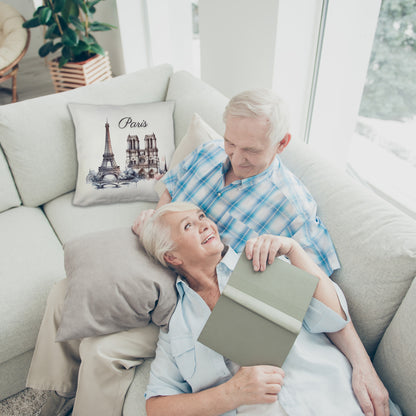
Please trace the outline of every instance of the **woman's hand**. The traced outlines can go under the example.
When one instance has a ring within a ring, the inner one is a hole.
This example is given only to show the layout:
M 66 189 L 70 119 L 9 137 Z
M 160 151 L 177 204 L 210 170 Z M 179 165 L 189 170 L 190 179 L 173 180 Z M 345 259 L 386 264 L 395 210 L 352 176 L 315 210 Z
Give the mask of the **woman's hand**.
M 142 211 L 132 226 L 132 231 L 138 236 L 140 236 L 141 228 L 142 230 L 143 225 L 147 220 L 149 218 L 154 214 L 155 210 L 153 209 L 147 209 L 149 210 Z
M 264 271 L 267 264 L 272 264 L 274 260 L 277 256 L 285 255 L 289 256 L 294 247 L 298 244 L 296 241 L 290 238 L 266 234 L 261 236 L 253 238 L 247 241 L 245 251 L 247 258 L 252 261 L 254 271 Z
M 276 402 L 278 394 L 281 390 L 283 384 L 284 372 L 281 368 L 267 365 L 260 365 L 249 367 L 241 367 L 235 375 L 226 383 L 227 395 L 234 401 L 233 405 L 236 408 L 242 405 L 270 403 Z

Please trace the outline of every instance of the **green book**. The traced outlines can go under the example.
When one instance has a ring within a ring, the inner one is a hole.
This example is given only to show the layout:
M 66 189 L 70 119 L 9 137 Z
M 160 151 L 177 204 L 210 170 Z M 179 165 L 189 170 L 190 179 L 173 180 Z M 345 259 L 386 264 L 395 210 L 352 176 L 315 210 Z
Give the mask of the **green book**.
M 200 335 L 198 341 L 238 364 L 244 366 L 267 364 L 281 367 L 300 331 L 304 317 L 318 282 L 318 278 L 280 259 L 276 259 L 272 265 L 267 265 L 265 272 L 254 272 L 251 261 L 246 258 L 244 252 L 240 257 L 239 261 Z

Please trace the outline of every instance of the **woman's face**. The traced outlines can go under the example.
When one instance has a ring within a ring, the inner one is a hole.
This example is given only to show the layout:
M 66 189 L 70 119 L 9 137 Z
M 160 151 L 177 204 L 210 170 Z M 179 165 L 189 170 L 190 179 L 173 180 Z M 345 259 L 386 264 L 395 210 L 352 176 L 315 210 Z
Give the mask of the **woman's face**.
M 220 238 L 217 227 L 214 222 L 207 218 L 202 210 L 190 210 L 179 212 L 170 212 L 164 215 L 163 219 L 164 223 L 170 227 L 171 233 L 171 237 L 175 244 L 176 248 L 170 253 L 182 262 L 181 264 L 190 264 L 205 261 L 211 257 L 217 260 L 218 256 L 223 252 L 224 246 Z

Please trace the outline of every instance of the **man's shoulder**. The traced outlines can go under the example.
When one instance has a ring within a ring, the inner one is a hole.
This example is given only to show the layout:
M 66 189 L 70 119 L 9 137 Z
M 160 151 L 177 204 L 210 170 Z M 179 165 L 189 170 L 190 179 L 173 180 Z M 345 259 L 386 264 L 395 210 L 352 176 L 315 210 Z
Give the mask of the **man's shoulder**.
M 223 140 L 217 139 L 215 140 L 210 140 L 206 142 L 205 142 L 198 147 L 199 150 L 203 152 L 224 152 L 224 144 Z
M 280 191 L 284 193 L 287 199 L 293 202 L 297 201 L 303 209 L 309 210 L 310 203 L 315 204 L 315 202 L 310 192 L 300 179 L 288 168 L 284 164 L 278 157 L 273 165 L 272 173 L 270 176 L 270 183 Z
M 211 140 L 204 143 L 199 146 L 194 152 L 194 159 L 197 163 L 197 161 L 208 162 L 219 161 L 223 161 L 225 153 L 224 149 L 223 140 Z

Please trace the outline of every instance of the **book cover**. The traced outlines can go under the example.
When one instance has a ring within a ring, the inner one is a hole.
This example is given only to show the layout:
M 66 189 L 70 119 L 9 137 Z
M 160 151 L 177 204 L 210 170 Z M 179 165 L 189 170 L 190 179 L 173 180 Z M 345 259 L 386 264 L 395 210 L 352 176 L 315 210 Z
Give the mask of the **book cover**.
M 281 367 L 301 328 L 303 320 L 318 282 L 318 278 L 278 258 L 262 272 L 255 272 L 250 261 L 242 254 L 230 278 L 200 335 L 198 341 L 242 366 L 247 366 L 264 364 L 275 365 Z

